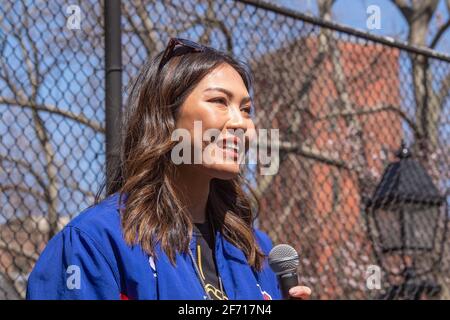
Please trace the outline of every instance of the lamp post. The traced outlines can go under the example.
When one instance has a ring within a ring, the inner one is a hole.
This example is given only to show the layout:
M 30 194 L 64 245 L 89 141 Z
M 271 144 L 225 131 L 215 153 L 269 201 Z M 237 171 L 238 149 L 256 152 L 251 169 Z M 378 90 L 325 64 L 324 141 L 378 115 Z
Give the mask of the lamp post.
M 419 280 L 419 277 L 429 274 L 437 268 L 441 259 L 446 233 L 448 215 L 446 207 L 446 199 L 441 195 L 423 166 L 411 157 L 411 153 L 403 141 L 402 146 L 396 154 L 398 161 L 389 164 L 386 168 L 382 177 L 371 198 L 366 201 L 366 220 L 368 231 L 378 263 L 384 272 L 391 276 L 402 277 L 402 282 L 396 285 L 392 285 L 384 298 L 390 299 L 394 298 L 419 299 L 423 292 L 432 295 L 440 292 L 440 286 L 431 281 Z M 423 256 L 426 263 L 417 263 Z

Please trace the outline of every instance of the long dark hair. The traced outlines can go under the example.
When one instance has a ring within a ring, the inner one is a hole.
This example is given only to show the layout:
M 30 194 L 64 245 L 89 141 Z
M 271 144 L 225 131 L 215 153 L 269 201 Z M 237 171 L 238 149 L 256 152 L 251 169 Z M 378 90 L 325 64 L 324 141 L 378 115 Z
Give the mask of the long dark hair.
M 158 68 L 163 52 L 145 63 L 130 87 L 129 96 L 125 110 L 120 151 L 120 161 L 115 166 L 106 194 L 120 193 L 119 203 L 122 203 L 123 195 L 126 194 L 126 204 L 121 214 L 123 232 L 125 241 L 130 245 L 139 244 L 149 255 L 155 255 L 155 243 L 160 242 L 162 249 L 174 265 L 176 252 L 188 252 L 192 228 L 191 217 L 176 194 L 174 187 L 177 182 L 175 178 L 176 165 L 171 161 L 170 154 L 176 142 L 171 141 L 171 134 L 175 128 L 178 111 L 189 94 L 206 75 L 220 65 L 227 64 L 233 67 L 241 76 L 250 93 L 252 78 L 248 68 L 245 64 L 222 52 L 214 50 L 187 53 L 180 47 L 175 49 L 175 54 L 159 72 Z M 253 230 L 257 201 L 252 190 L 241 172 L 237 177 L 230 180 L 212 179 L 207 204 L 207 213 L 215 228 L 220 231 L 227 240 L 243 251 L 250 265 L 257 270 L 261 270 L 264 256 L 257 244 Z M 95 203 L 100 202 L 100 196 L 105 186 L 105 181 L 96 195 Z M 251 192 L 244 192 L 244 188 Z

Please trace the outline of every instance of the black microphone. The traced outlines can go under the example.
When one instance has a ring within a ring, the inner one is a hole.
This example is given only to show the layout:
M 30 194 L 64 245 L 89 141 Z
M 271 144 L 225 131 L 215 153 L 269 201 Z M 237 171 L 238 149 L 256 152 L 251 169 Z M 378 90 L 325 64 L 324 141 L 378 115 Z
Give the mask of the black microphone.
M 297 268 L 299 265 L 299 257 L 297 252 L 294 248 L 289 245 L 285 244 L 280 244 L 274 247 L 273 247 L 269 254 L 268 261 L 271 268 L 277 276 L 280 287 L 282 293 L 283 299 L 294 299 L 289 294 L 289 289 L 295 286 L 298 286 L 298 281 Z

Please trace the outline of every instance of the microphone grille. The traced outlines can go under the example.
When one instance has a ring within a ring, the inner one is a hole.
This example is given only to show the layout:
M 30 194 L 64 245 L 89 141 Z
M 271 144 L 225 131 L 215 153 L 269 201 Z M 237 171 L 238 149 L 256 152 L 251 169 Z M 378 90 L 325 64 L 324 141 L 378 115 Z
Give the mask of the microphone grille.
M 276 274 L 282 273 L 287 271 L 296 270 L 299 264 L 299 257 L 297 252 L 292 246 L 285 244 L 280 244 L 274 247 L 273 247 L 269 254 L 268 260 L 271 268 Z

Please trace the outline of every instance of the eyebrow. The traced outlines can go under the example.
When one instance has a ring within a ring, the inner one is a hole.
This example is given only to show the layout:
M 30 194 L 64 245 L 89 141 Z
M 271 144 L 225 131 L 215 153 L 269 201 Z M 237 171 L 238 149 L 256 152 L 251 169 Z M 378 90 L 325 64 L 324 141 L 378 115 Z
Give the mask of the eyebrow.
M 230 99 L 233 97 L 233 93 L 230 91 L 224 88 L 218 87 L 212 87 L 205 89 L 204 92 L 209 91 L 219 91 L 225 93 Z M 249 96 L 245 96 L 241 101 L 241 103 L 252 102 L 252 98 Z

